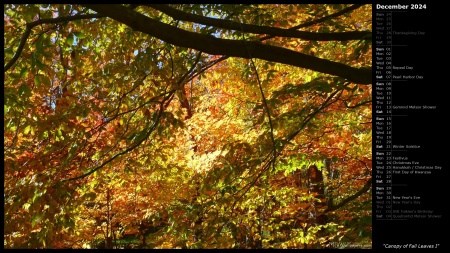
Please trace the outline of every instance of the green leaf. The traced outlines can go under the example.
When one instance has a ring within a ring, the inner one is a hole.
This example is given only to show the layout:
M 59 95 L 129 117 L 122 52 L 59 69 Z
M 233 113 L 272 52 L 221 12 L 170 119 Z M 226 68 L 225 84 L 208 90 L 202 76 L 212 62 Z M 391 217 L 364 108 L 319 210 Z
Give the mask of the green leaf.
M 46 66 L 47 65 L 45 65 L 40 61 L 37 59 L 35 59 L 35 64 L 38 69 L 44 71 Z
M 72 33 L 78 38 L 81 39 L 86 37 L 84 33 L 80 32 L 76 32 Z
M 50 81 L 49 77 L 45 76 L 42 76 L 41 75 L 40 80 L 45 86 L 50 87 L 51 85 L 51 81 Z
M 145 136 L 146 138 L 147 130 L 145 129 L 140 132 L 136 133 L 136 135 L 134 139 L 134 142 L 137 143 L 138 143 L 144 140 Z
M 86 199 L 95 200 L 96 198 L 96 193 L 95 192 L 92 192 L 88 193 L 85 195 Z
M 18 92 L 19 96 L 24 97 L 30 97 L 32 93 L 31 90 L 31 89 L 28 85 L 24 84 L 22 84 L 19 88 Z
M 89 109 L 88 108 L 84 108 L 83 112 L 82 113 L 82 117 L 85 118 L 87 117 L 89 113 Z
M 81 39 L 79 44 L 83 47 L 87 47 L 86 48 L 90 47 L 91 43 L 88 39 Z
M 17 73 L 11 73 L 10 77 L 14 78 L 15 79 L 20 79 L 21 75 Z
M 20 76 L 24 78 L 26 78 L 29 72 L 29 69 L 24 67 L 24 68 L 21 69 Z
M 7 48 L 5 49 L 4 50 L 4 55 L 7 57 L 4 59 L 9 58 L 13 57 L 13 56 L 15 52 L 11 49 L 13 48 Z
M 34 82 L 36 86 L 36 87 L 40 87 L 41 81 L 40 75 L 36 75 L 34 78 Z
M 43 38 L 43 36 L 40 36 L 35 43 L 36 47 L 36 52 L 40 54 L 43 54 L 44 52 L 44 47 L 42 42 Z
M 28 210 L 30 206 L 30 204 L 29 203 L 25 203 L 23 206 L 24 209 Z
M 98 160 L 100 156 L 100 152 L 96 152 L 92 157 L 92 159 L 97 160 Z
M 32 219 L 32 227 L 33 229 L 36 223 L 36 219 L 37 220 L 36 214 L 33 214 Z
M 73 33 L 70 33 L 67 38 L 67 41 L 66 41 L 68 45 L 72 46 L 74 43 L 74 38 L 75 40 L 74 35 Z
M 68 153 L 70 154 L 74 154 L 74 153 L 78 146 L 77 143 L 74 143 L 70 149 Z

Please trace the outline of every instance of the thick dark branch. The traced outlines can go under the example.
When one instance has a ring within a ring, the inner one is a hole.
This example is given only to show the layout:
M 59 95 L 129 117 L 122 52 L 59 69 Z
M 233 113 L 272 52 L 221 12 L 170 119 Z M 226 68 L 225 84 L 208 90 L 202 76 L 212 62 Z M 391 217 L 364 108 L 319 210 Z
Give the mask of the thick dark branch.
M 293 27 L 289 28 L 289 30 L 293 30 L 310 26 L 315 24 L 320 23 L 329 19 L 335 18 L 350 12 L 363 6 L 362 4 L 355 4 L 335 13 L 326 16 L 318 19 L 301 24 Z M 230 57 L 225 55 L 220 58 L 216 60 L 215 60 L 203 68 L 198 72 L 190 77 L 188 81 L 189 81 L 196 77 L 207 70 L 208 69 L 216 64 L 229 58 Z M 276 37 L 272 35 L 269 35 L 259 39 L 261 40 L 259 41 L 264 41 Z
M 343 15 L 356 9 L 362 6 L 362 4 L 355 4 L 340 11 L 326 16 L 321 18 L 304 23 L 293 27 L 289 28 L 289 30 L 293 30 L 311 26 L 325 21 L 339 16 Z M 268 35 L 260 39 L 261 41 L 269 39 L 276 37 L 272 35 Z
M 372 33 L 368 31 L 339 32 L 333 33 L 320 33 L 300 31 L 289 29 L 284 29 L 280 28 L 247 24 L 236 22 L 201 16 L 199 15 L 188 13 L 172 8 L 167 5 L 159 4 L 146 4 L 146 5 L 164 13 L 177 20 L 187 21 L 215 27 L 233 30 L 238 30 L 249 33 L 262 34 L 268 34 L 274 36 L 298 38 L 305 40 L 326 41 L 332 41 L 365 40 L 372 40 Z
M 6 64 L 4 68 L 4 72 L 6 72 L 18 59 L 24 47 L 29 36 L 31 32 L 31 28 L 27 25 L 26 29 L 22 36 L 20 43 L 15 54 L 11 60 Z
M 70 21 L 84 19 L 96 18 L 100 18 L 104 16 L 97 14 L 87 14 L 85 15 L 65 16 L 52 19 L 40 19 L 36 21 L 29 23 L 26 24 L 26 29 L 21 38 L 19 45 L 15 54 L 11 60 L 6 64 L 4 68 L 4 72 L 5 72 L 17 61 L 20 56 L 23 49 L 30 34 L 32 29 L 36 26 L 43 24 L 53 24 L 57 23 Z
M 335 13 L 331 14 L 321 18 L 308 22 L 302 24 L 291 28 L 292 29 L 298 29 L 314 25 L 336 17 L 338 17 L 345 14 L 357 9 L 364 5 L 365 4 L 355 4 L 353 5 Z
M 199 34 L 183 30 L 147 17 L 128 8 L 121 5 L 117 5 L 85 4 L 85 6 L 101 14 L 105 15 L 130 27 L 137 31 L 142 32 L 160 39 L 177 46 L 191 48 L 213 55 L 226 55 L 232 57 L 249 58 L 248 50 L 252 57 L 268 61 L 277 62 L 294 66 L 308 69 L 345 78 L 352 82 L 360 84 L 372 84 L 372 73 L 371 68 L 356 68 L 343 64 L 319 58 L 287 49 L 263 44 L 259 42 L 248 42 L 216 38 L 212 36 Z
M 340 208 L 345 205 L 351 201 L 355 200 L 357 198 L 361 195 L 367 192 L 370 188 L 372 184 L 372 178 L 370 178 L 366 183 L 363 188 L 354 194 L 345 199 L 338 204 L 336 205 L 329 206 L 324 212 L 328 212 L 336 210 Z

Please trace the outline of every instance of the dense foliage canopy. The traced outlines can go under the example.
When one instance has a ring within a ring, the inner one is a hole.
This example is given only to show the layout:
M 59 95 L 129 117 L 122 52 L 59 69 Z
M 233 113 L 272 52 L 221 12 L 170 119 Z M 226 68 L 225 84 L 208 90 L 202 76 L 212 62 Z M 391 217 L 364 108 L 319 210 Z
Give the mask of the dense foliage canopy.
M 4 12 L 4 247 L 10 248 L 335 248 L 356 245 L 371 246 L 372 94 L 372 60 L 371 5 L 266 4 L 201 4 L 169 5 L 149 4 L 135 5 L 5 4 Z

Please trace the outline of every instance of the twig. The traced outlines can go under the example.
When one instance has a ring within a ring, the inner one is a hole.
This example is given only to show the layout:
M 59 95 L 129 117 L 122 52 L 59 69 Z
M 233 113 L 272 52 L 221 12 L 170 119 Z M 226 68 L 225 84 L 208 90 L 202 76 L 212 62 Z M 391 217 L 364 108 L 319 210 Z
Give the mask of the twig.
M 269 122 L 270 130 L 271 130 L 270 134 L 273 147 L 272 146 L 272 151 L 274 155 L 273 158 L 274 158 L 272 162 L 273 169 L 275 169 L 276 158 L 277 156 L 276 145 L 274 137 L 273 129 L 273 125 L 269 109 L 266 98 L 265 97 L 261 82 L 259 76 L 256 66 L 252 58 L 250 51 L 247 46 L 247 43 L 243 30 L 242 31 L 243 35 L 242 35 L 244 43 L 246 46 L 249 57 L 251 62 L 254 69 L 257 80 L 261 94 L 264 106 L 267 112 Z

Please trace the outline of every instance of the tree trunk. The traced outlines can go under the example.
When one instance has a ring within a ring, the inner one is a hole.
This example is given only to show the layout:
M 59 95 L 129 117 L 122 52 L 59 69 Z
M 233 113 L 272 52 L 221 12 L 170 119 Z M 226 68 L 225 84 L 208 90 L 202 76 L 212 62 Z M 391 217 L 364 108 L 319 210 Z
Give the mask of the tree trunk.
M 324 196 L 324 185 L 322 172 L 318 169 L 316 165 L 312 165 L 308 170 L 307 174 L 309 191 L 310 193 L 319 198 Z
M 309 193 L 313 195 L 317 199 L 321 199 L 321 201 L 317 200 L 313 202 L 313 211 L 310 215 L 310 217 L 313 221 L 313 223 L 318 224 L 326 224 L 327 217 L 323 214 L 317 215 L 317 210 L 325 205 L 324 200 L 325 196 L 324 191 L 324 184 L 322 171 L 318 170 L 317 165 L 313 165 L 308 169 L 307 176 L 308 174 Z

